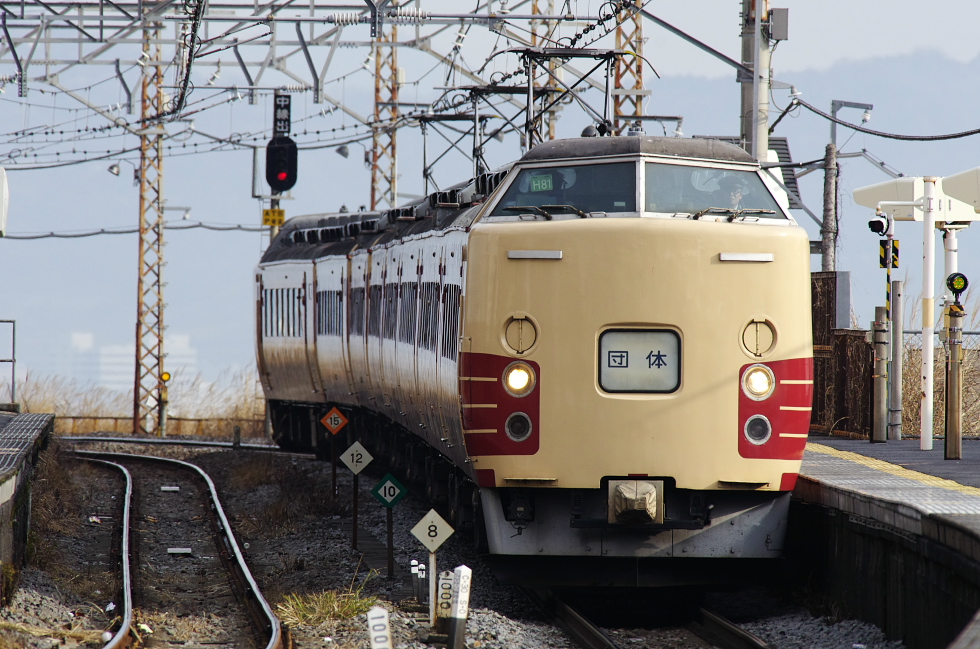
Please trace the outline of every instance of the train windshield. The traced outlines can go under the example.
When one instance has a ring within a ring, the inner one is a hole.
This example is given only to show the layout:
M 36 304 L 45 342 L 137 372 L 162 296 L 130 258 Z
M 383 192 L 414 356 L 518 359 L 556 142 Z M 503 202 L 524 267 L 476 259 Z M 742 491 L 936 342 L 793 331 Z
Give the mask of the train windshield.
M 636 166 L 634 162 L 610 163 L 528 168 L 522 169 L 489 216 L 494 217 L 509 217 L 514 220 L 525 219 L 579 218 L 597 213 L 607 213 L 637 212 Z
M 785 215 L 756 172 L 751 171 L 665 164 L 648 162 L 645 166 L 645 212 L 703 215 L 707 214 L 726 215 L 742 215 L 760 218 L 785 219 Z

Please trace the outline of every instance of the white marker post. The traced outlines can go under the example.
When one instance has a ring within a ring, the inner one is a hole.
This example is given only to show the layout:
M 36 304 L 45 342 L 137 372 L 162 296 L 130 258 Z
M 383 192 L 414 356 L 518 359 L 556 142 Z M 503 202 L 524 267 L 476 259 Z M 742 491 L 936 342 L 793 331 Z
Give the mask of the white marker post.
M 436 614 L 435 610 L 436 600 L 436 588 L 438 576 L 435 551 L 456 531 L 432 508 L 416 525 L 410 532 L 429 550 L 429 576 L 430 625 L 435 626 Z
M 388 610 L 381 607 L 375 606 L 369 610 L 367 617 L 371 649 L 393 649 Z
M 452 610 L 454 573 L 450 571 L 443 571 L 438 578 L 438 584 L 436 590 L 435 617 L 434 631 L 437 633 L 444 633 L 448 631 L 449 620 Z
M 448 640 L 448 649 L 465 649 L 465 633 L 468 614 L 469 600 L 472 578 L 472 570 L 464 565 L 458 567 L 454 570 L 453 592 Z

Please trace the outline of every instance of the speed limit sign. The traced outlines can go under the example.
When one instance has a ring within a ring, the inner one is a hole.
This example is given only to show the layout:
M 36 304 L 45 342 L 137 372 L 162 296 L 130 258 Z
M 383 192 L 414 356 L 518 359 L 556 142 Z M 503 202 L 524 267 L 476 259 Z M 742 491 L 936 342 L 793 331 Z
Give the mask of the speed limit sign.
M 434 553 L 455 531 L 433 508 L 416 525 L 410 532 L 428 549 L 430 553 Z

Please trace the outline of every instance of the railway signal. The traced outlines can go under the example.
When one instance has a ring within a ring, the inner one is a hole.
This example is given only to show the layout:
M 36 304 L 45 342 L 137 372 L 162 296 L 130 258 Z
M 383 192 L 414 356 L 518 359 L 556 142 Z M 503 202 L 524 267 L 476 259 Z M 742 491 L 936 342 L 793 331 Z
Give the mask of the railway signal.
M 280 193 L 288 191 L 295 185 L 297 178 L 297 170 L 298 156 L 296 143 L 287 136 L 278 136 L 272 138 L 267 145 L 266 152 L 266 179 L 273 192 Z

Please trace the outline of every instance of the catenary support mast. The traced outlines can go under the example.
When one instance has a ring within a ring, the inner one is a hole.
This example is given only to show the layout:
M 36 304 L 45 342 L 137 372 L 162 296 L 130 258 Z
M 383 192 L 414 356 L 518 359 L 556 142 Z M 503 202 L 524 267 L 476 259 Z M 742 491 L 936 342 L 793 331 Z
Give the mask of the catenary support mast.
M 164 111 L 162 50 L 159 40 L 162 23 L 149 23 L 143 31 L 143 51 L 149 55 L 143 67 L 141 87 L 140 170 L 138 282 L 134 400 L 134 434 L 145 434 L 162 431 L 161 422 L 152 420 L 159 411 L 160 394 L 163 386 L 164 344 L 164 311 L 162 274 L 164 241 L 163 162 L 164 126 L 154 118 Z
M 633 8 L 627 8 L 619 15 L 620 21 L 616 29 L 616 39 L 615 46 L 617 50 L 623 50 L 626 54 L 615 59 L 615 66 L 613 100 L 614 132 L 621 135 L 626 129 L 630 116 L 643 117 L 643 99 L 650 92 L 643 89 L 643 43 L 642 14 Z
M 397 127 L 399 87 L 397 53 L 397 28 L 393 25 L 378 34 L 374 45 L 375 101 L 372 156 L 371 161 L 371 210 L 378 209 L 383 203 L 390 207 L 395 207 L 397 203 L 397 159 L 396 155 Z

